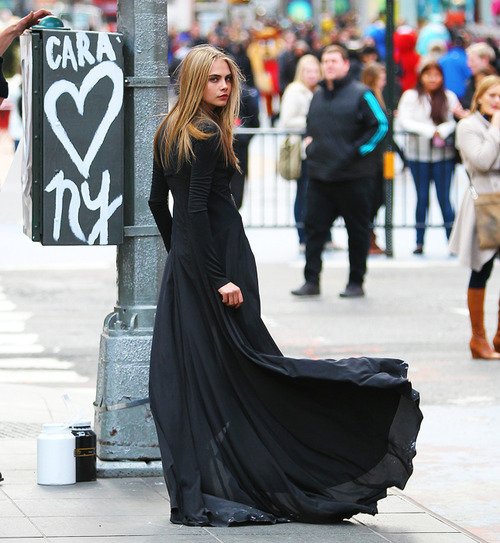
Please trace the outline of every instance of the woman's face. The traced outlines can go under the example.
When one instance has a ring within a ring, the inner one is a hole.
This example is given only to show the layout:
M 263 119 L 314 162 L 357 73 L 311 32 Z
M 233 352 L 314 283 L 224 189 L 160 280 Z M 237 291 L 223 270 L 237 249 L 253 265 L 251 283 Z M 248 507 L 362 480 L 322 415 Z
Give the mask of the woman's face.
M 496 111 L 500 111 L 500 83 L 491 87 L 486 91 L 484 93 L 478 101 L 479 107 L 480 112 L 487 115 L 493 115 Z
M 430 68 L 424 72 L 421 76 L 421 81 L 425 91 L 429 93 L 435 91 L 441 87 L 443 83 L 443 78 L 440 72 L 437 68 Z
M 318 83 L 321 77 L 320 70 L 319 66 L 312 64 L 306 64 L 303 69 L 302 74 L 302 78 L 304 83 L 308 88 L 313 89 Z
M 228 63 L 222 59 L 218 59 L 213 61 L 209 74 L 207 83 L 203 94 L 202 101 L 208 106 L 212 108 L 225 106 L 227 103 L 232 90 L 232 75 Z

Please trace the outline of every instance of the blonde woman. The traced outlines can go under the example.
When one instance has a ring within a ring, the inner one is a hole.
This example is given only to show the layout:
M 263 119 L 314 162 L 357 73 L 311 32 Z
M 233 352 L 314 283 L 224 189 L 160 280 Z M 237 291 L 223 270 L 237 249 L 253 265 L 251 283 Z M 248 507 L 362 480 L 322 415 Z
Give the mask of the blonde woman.
M 310 103 L 321 77 L 320 61 L 314 56 L 307 53 L 298 61 L 294 81 L 287 86 L 282 97 L 280 113 L 280 127 L 286 129 L 306 129 L 306 119 Z M 306 206 L 306 197 L 308 180 L 307 171 L 307 163 L 303 159 L 301 173 L 297 181 L 297 187 L 294 205 L 294 216 L 299 239 L 301 253 L 305 250 L 305 237 L 304 222 Z
M 500 192 L 500 76 L 491 75 L 482 79 L 472 99 L 471 114 L 458 123 L 456 138 L 456 145 L 460 152 L 464 165 L 470 176 L 472 185 L 478 194 L 483 193 Z M 460 262 L 471 270 L 467 297 L 472 333 L 470 348 L 473 358 L 500 360 L 500 312 L 498 326 L 493 342 L 494 349 L 488 344 L 484 324 L 484 305 L 486 284 L 492 272 L 494 261 L 498 254 L 498 248 L 485 250 L 480 250 L 476 232 L 474 204 L 471 191 L 467 190 L 452 232 L 450 243 L 450 250 L 459 256 Z
M 157 308 L 150 367 L 150 405 L 155 422 L 170 502 L 172 522 L 195 526 L 296 521 L 325 523 L 340 521 L 358 513 L 376 514 L 376 502 L 386 495 L 387 486 L 403 487 L 411 473 L 416 437 L 421 419 L 417 394 L 406 378 L 407 364 L 395 359 L 299 360 L 283 356 L 262 322 L 255 261 L 228 186 L 232 173 L 238 165 L 231 146 L 233 125 L 238 112 L 240 80 L 235 62 L 215 47 L 205 45 L 192 48 L 181 64 L 178 101 L 161 125 L 155 139 L 155 155 L 150 205 L 169 253 Z M 167 200 L 170 190 L 174 198 L 174 212 L 171 218 Z

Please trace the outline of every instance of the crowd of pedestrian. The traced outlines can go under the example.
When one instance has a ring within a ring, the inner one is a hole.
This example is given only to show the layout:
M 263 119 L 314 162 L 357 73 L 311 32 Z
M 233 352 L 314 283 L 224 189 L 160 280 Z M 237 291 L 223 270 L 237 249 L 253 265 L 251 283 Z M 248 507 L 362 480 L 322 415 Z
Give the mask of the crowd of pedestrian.
M 261 117 L 283 128 L 306 128 L 306 114 L 304 110 L 317 87 L 314 82 L 305 84 L 297 70 L 300 59 L 306 57 L 320 59 L 325 47 L 333 44 L 344 46 L 349 64 L 349 77 L 363 82 L 373 92 L 385 115 L 393 113 L 396 120 L 395 129 L 409 134 L 403 139 L 392 143 L 399 150 L 405 166 L 409 166 L 415 185 L 417 200 L 415 212 L 416 234 L 415 255 L 424 254 L 424 239 L 429 203 L 430 186 L 434 183 L 443 218 L 447 238 L 449 238 L 455 215 L 450 199 L 450 189 L 456 162 L 460 159 L 454 145 L 455 124 L 469 114 L 472 97 L 480 79 L 499 72 L 500 54 L 494 38 L 480 40 L 470 35 L 464 27 L 448 28 L 435 16 L 418 30 L 404 24 L 398 26 L 394 34 L 394 58 L 396 65 L 395 103 L 388 104 L 384 64 L 386 59 L 385 24 L 379 19 L 360 32 L 354 13 L 326 20 L 317 28 L 311 23 L 279 25 L 277 21 L 257 19 L 251 28 L 219 23 L 204 38 L 197 23 L 190 32 L 172 32 L 170 38 L 171 74 L 175 80 L 175 68 L 193 45 L 206 42 L 224 49 L 233 55 L 245 76 L 247 85 L 261 96 Z M 373 226 L 377 215 L 384 202 L 383 142 L 372 151 L 377 157 L 370 200 L 369 254 L 384 254 L 376 240 Z M 308 165 L 305 159 L 298 179 L 294 210 L 300 251 L 305 252 L 305 233 L 304 226 L 308 173 Z M 290 117 L 290 107 L 296 108 L 296 118 Z M 237 191 L 241 194 L 241 179 Z
M 263 99 L 264 111 L 272 125 L 279 116 L 282 129 L 304 129 L 302 164 L 298 177 L 294 211 L 300 247 L 305 253 L 304 284 L 291 292 L 298 297 L 319 295 L 323 252 L 333 223 L 338 216 L 344 219 L 348 235 L 349 277 L 340 297 L 363 297 L 367 255 L 384 253 L 377 243 L 374 230 L 376 217 L 385 200 L 384 155 L 388 116 L 394 115 L 396 130 L 405 133 L 398 141 L 403 162 L 411 172 L 416 192 L 415 226 L 416 236 L 415 255 L 423 255 L 431 185 L 434 184 L 447 239 L 453 234 L 450 248 L 471 271 L 467 299 L 472 332 L 470 347 L 473 358 L 500 359 L 500 330 L 496 333 L 492 348 L 487 339 L 484 324 L 485 287 L 499 249 L 482 250 L 478 247 L 472 199 L 467 190 L 457 220 L 449 196 L 456 164 L 462 160 L 471 177 L 471 185 L 479 192 L 499 192 L 500 110 L 500 53 L 494 39 L 475 40 L 462 28 L 447 28 L 434 17 L 418 31 L 406 25 L 399 26 L 394 35 L 394 55 L 397 77 L 394 103 L 386 104 L 385 27 L 380 19 L 359 35 L 352 20 L 340 20 L 328 35 L 322 35 L 311 25 L 304 25 L 281 32 L 272 23 L 245 32 L 238 48 L 239 59 L 246 57 L 241 69 L 251 72 L 250 79 Z M 234 30 L 219 25 L 207 41 L 230 51 L 234 49 Z
M 450 246 L 472 270 L 470 291 L 484 289 L 498 251 L 481 252 L 476 246 L 464 249 L 463 216 L 472 204 L 465 199 L 457 220 L 449 197 L 456 163 L 462 159 L 479 191 L 485 191 L 485 184 L 494 192 L 498 192 L 496 159 L 499 155 L 498 118 L 498 74 L 500 70 L 500 56 L 498 45 L 493 38 L 477 40 L 462 27 L 449 28 L 434 18 L 417 30 L 403 23 L 397 27 L 393 39 L 397 79 L 390 104 L 387 93 L 385 27 L 382 18 L 360 31 L 355 16 L 349 12 L 345 16 L 324 20 L 319 28 L 309 22 L 296 24 L 257 19 L 249 29 L 238 23 L 229 25 L 219 22 L 205 37 L 197 23 L 187 32 L 170 31 L 169 68 L 174 84 L 179 65 L 194 46 L 206 43 L 229 52 L 243 74 L 241 110 L 236 125 L 256 129 L 262 121 L 288 129 L 303 129 L 300 171 L 297 175 L 294 211 L 300 251 L 305 253 L 305 284 L 291 292 L 298 296 L 319 296 L 323 250 L 332 244 L 330 229 L 337 217 L 343 217 L 348 234 L 349 276 L 341 297 L 363 297 L 367 254 L 384 254 L 376 240 L 374 226 L 379 211 L 385 200 L 384 153 L 389 117 L 394 116 L 396 129 L 405 133 L 405 137 L 392 143 L 411 172 L 416 191 L 415 227 L 416 235 L 415 255 L 423 255 L 431 184 L 435 186 L 447 239 L 455 232 Z M 250 135 L 242 133 L 235 136 L 234 150 L 240 165 L 230 182 L 237 208 L 242 207 L 245 179 L 248 172 Z M 20 76 L 10 78 L 13 144 L 19 139 Z M 469 292 L 469 306 L 474 337 L 484 337 L 473 309 L 483 305 Z M 474 356 L 494 358 L 497 353 L 490 348 L 477 347 L 477 341 L 470 346 Z M 7 97 L 7 82 L 0 78 L 0 96 Z M 14 25 L 1 35 L 12 35 Z M 474 143 L 479 153 L 469 155 Z M 474 236 L 468 225 L 469 245 Z M 489 151 L 489 159 L 477 159 Z M 494 346 L 499 351 L 498 338 Z

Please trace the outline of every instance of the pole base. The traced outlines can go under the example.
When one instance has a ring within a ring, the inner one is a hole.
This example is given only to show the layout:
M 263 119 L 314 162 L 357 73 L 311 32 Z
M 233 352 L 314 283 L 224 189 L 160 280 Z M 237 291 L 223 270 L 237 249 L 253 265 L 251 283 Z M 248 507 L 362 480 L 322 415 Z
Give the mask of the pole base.
M 152 331 L 145 331 L 141 334 L 128 330 L 116 333 L 105 326 L 101 339 L 95 406 L 95 429 L 97 436 L 97 454 L 100 459 L 118 463 L 130 461 L 132 465 L 137 462 L 160 460 L 160 454 L 157 435 L 148 400 L 149 361 L 152 337 Z
M 97 458 L 97 474 L 98 478 L 116 478 L 149 477 L 163 477 L 162 464 L 160 460 L 146 462 L 144 461 L 108 461 Z

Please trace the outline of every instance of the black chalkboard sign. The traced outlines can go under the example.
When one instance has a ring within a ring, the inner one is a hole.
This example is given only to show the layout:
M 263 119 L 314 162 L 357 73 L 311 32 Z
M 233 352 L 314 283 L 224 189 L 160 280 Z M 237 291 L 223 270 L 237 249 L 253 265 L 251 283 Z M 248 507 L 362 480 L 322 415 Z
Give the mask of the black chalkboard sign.
M 124 88 L 122 38 L 120 34 L 112 33 L 54 30 L 33 31 L 40 36 L 33 43 L 33 102 L 32 106 L 33 126 L 33 184 L 38 186 L 38 196 L 33 199 L 33 205 L 40 205 L 42 209 L 33 211 L 33 220 L 39 220 L 39 238 L 43 245 L 112 245 L 121 243 L 123 239 L 123 100 Z

